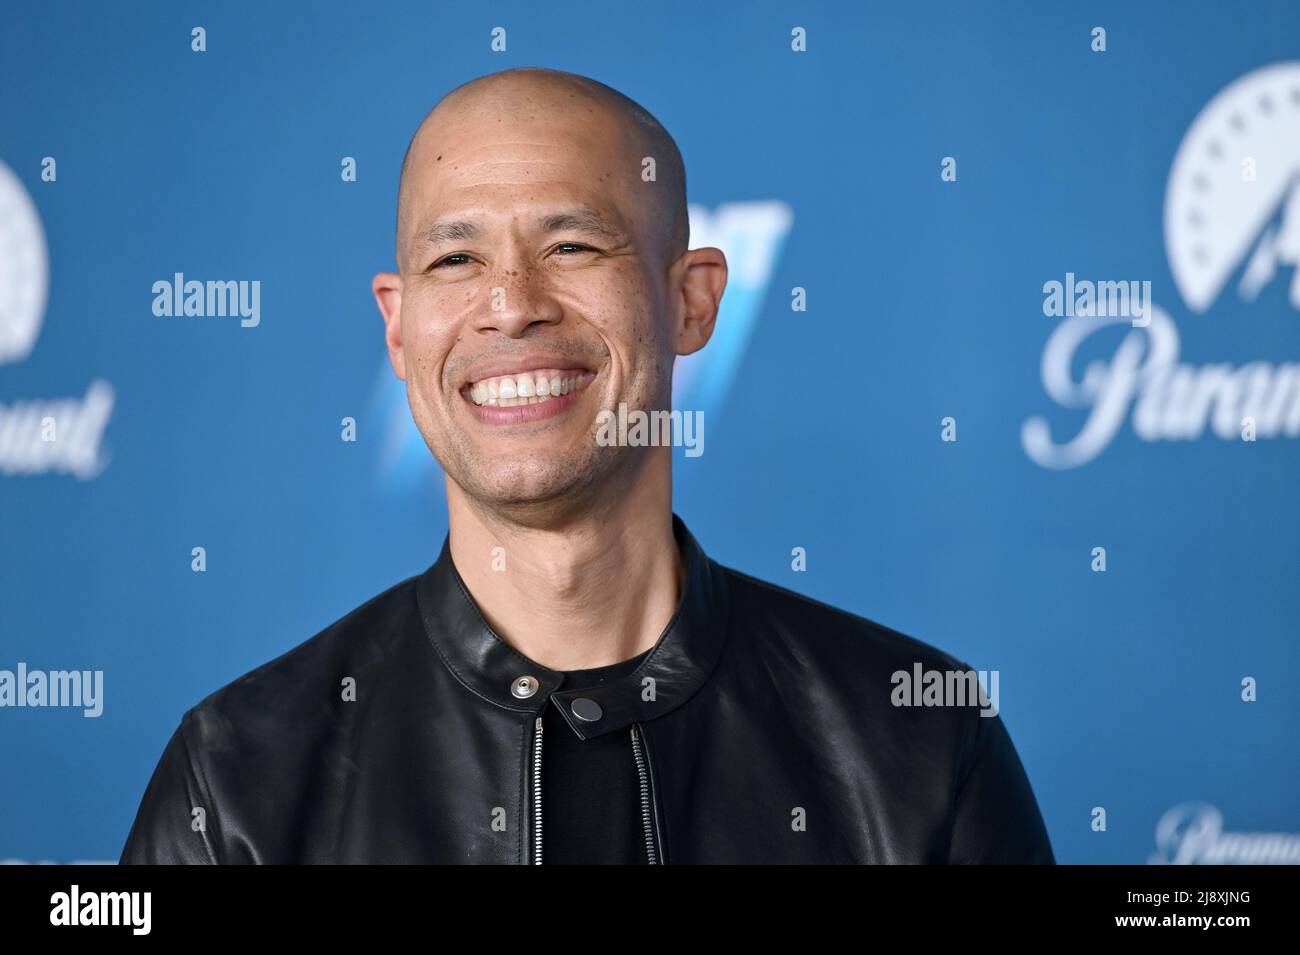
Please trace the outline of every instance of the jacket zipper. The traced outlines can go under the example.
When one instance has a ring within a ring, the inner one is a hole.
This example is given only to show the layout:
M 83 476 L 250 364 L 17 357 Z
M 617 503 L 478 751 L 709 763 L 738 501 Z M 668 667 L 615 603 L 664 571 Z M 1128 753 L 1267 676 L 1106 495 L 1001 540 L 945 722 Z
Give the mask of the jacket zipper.
M 541 777 L 542 743 L 543 720 L 540 716 L 536 719 L 533 744 L 532 790 L 533 798 L 533 837 L 534 849 L 532 862 L 536 865 L 542 864 L 542 822 Z
M 638 724 L 631 725 L 631 737 L 634 757 L 636 762 L 640 788 L 642 820 L 648 864 L 658 864 L 654 838 L 653 824 L 652 791 L 647 766 L 647 760 L 642 747 Z
M 630 729 L 634 757 L 638 774 L 643 830 L 648 864 L 659 864 L 654 836 L 652 790 L 648 769 L 648 758 L 643 748 L 638 725 L 633 723 Z M 543 718 L 536 717 L 532 751 L 532 776 L 533 850 L 532 865 L 543 865 L 542 775 L 543 733 Z

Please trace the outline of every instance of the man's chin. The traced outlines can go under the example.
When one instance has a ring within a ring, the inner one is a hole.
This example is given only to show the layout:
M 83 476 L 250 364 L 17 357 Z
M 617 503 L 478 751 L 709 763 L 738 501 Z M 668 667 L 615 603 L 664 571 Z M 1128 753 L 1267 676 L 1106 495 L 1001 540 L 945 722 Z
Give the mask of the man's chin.
M 531 511 L 563 510 L 581 505 L 591 492 L 593 483 L 590 467 L 582 467 L 583 462 L 575 461 L 573 468 L 562 468 L 551 465 L 544 469 L 520 469 L 515 463 L 476 474 L 473 479 L 455 481 L 465 495 L 478 505 L 493 510 L 517 513 Z

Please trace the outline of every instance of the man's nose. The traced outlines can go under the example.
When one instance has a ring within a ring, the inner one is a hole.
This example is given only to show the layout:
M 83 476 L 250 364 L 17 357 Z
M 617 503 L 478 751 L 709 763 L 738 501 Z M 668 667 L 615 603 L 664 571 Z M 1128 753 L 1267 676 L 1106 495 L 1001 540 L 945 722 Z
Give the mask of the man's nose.
M 485 306 L 475 311 L 475 329 L 482 331 L 497 331 L 511 338 L 521 337 L 534 324 L 551 324 L 559 321 L 562 316 L 562 307 L 547 287 L 547 278 L 543 270 L 528 266 L 513 266 L 500 268 L 490 278 Z

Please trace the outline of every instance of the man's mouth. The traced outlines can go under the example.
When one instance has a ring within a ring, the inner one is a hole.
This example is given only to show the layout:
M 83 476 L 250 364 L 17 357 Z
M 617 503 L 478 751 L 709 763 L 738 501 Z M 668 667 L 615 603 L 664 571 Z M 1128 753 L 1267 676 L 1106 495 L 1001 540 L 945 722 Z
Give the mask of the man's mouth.
M 564 369 L 539 369 L 508 375 L 495 376 L 472 382 L 464 390 L 466 397 L 476 405 L 491 407 L 508 407 L 546 403 L 580 392 L 596 375 L 583 369 Z

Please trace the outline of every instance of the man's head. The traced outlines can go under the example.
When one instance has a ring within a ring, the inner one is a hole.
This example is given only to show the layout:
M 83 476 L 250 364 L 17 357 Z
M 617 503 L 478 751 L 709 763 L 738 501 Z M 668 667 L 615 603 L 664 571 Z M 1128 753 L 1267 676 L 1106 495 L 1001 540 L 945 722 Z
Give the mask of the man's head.
M 718 249 L 689 250 L 684 166 L 674 141 L 653 117 L 627 97 L 590 79 L 549 70 L 519 69 L 482 77 L 452 91 L 424 118 L 406 153 L 399 192 L 397 255 L 400 274 L 378 274 L 372 285 L 386 324 L 386 341 L 396 374 L 405 381 L 414 420 L 451 481 L 479 506 L 547 520 L 619 495 L 658 450 L 662 468 L 669 460 L 663 449 L 601 447 L 594 440 L 600 410 L 668 408 L 674 357 L 702 348 L 711 334 L 726 276 L 726 262 Z
M 675 141 L 654 116 L 633 100 L 609 86 L 575 74 L 537 68 L 517 68 L 470 81 L 444 96 L 413 135 L 403 160 L 399 182 L 397 238 L 397 253 L 399 269 L 409 248 L 409 172 L 418 147 L 423 146 L 436 128 L 434 117 L 466 115 L 473 109 L 492 115 L 494 122 L 507 127 L 550 113 L 569 113 L 582 124 L 581 117 L 601 114 L 614 125 L 606 128 L 619 138 L 614 144 L 635 161 L 632 171 L 640 177 L 642 161 L 652 159 L 655 165 L 653 189 L 640 190 L 636 199 L 647 207 L 643 210 L 667 261 L 675 261 L 687 248 L 689 233 L 684 162 Z

